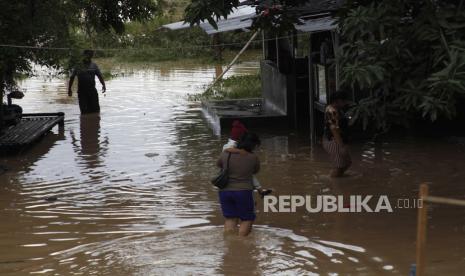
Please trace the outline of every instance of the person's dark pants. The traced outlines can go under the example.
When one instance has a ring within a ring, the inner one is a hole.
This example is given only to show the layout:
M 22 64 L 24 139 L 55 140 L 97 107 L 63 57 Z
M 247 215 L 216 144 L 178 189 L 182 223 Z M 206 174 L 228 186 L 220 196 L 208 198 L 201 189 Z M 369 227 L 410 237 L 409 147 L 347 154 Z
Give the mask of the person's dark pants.
M 97 90 L 96 88 L 92 88 L 88 89 L 78 90 L 78 97 L 81 114 L 93 113 L 97 113 L 100 112 L 100 108 L 98 95 Z
M 238 218 L 244 221 L 254 221 L 256 217 L 255 212 L 255 206 L 253 194 L 253 190 L 220 190 L 219 193 L 220 202 L 223 215 L 226 218 Z

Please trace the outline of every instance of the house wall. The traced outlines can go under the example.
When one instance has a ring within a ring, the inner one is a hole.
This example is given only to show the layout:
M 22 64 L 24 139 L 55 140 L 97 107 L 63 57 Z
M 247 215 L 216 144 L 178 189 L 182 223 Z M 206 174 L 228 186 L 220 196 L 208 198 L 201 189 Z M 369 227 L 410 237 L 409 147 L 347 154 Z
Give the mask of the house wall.
M 288 110 L 287 106 L 288 84 L 287 77 L 279 72 L 278 68 L 274 64 L 274 63 L 268 60 L 261 60 L 261 70 L 262 92 L 262 96 L 264 100 L 264 107 L 267 112 L 287 114 Z

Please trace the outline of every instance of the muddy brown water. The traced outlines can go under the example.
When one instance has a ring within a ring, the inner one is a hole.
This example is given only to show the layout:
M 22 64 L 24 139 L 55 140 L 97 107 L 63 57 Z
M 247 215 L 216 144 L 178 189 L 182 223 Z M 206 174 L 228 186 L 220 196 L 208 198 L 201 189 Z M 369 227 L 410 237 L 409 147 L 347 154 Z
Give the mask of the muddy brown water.
M 24 275 L 33 274 L 56 275 L 407 275 L 415 257 L 416 210 L 395 208 L 393 213 L 308 213 L 302 207 L 295 213 L 263 213 L 263 200 L 257 199 L 258 218 L 252 235 L 245 239 L 223 235 L 221 226 L 222 220 L 216 193 L 207 180 L 217 172 L 213 165 L 226 138 L 215 136 L 204 120 L 199 103 L 189 102 L 186 94 L 199 92 L 215 75 L 215 67 L 179 65 L 127 66 L 114 67 L 119 76 L 108 81 L 108 95 L 101 98 L 102 112 L 100 116 L 93 115 L 80 117 L 75 98 L 67 98 L 65 79 L 35 76 L 20 83 L 27 90 L 26 97 L 20 103 L 26 112 L 66 112 L 66 124 L 63 132 L 55 130 L 33 147 L 17 155 L 0 157 L 0 165 L 8 167 L 8 171 L 0 176 L 0 275 Z M 354 164 L 347 178 L 332 180 L 326 176 L 330 167 L 327 157 L 320 146 L 311 147 L 306 135 L 281 131 L 257 130 L 264 141 L 258 152 L 262 162 L 262 169 L 258 177 L 264 186 L 275 189 L 275 195 L 388 195 L 393 204 L 400 198 L 415 199 L 420 183 L 429 181 L 432 194 L 464 199 L 465 138 L 461 137 L 434 139 L 398 138 L 383 142 L 359 141 L 352 145 Z M 427 269 L 429 275 L 465 275 L 465 208 L 434 205 L 429 210 Z M 233 68 L 231 75 L 257 71 L 257 63 L 243 63 Z M 46 201 L 51 196 L 57 200 Z

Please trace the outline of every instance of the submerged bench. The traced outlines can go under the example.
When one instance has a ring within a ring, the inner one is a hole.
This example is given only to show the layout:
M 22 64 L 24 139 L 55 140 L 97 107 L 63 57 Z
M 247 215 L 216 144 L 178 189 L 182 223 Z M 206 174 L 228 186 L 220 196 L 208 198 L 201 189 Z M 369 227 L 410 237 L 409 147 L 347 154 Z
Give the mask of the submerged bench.
M 10 150 L 25 147 L 35 142 L 51 130 L 54 126 L 58 125 L 63 128 L 64 124 L 64 113 L 60 112 L 61 113 L 45 113 L 23 114 L 21 121 L 16 125 L 8 128 L 4 133 L 0 135 L 0 150 Z
M 269 110 L 265 108 L 264 100 L 261 98 L 251 98 L 249 99 L 215 100 L 202 101 L 202 109 L 204 116 L 207 120 L 207 122 L 216 135 L 220 135 L 223 130 L 230 128 L 233 121 L 239 119 L 249 127 L 253 127 L 254 128 L 264 126 L 287 126 L 288 119 L 286 115 L 277 111 Z

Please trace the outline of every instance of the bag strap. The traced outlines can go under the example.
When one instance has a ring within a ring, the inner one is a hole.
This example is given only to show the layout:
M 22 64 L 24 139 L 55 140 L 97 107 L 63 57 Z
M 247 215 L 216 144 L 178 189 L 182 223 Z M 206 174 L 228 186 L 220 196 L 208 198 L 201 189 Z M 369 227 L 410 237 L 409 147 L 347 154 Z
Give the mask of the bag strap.
M 231 152 L 229 152 L 229 153 L 226 166 L 226 170 L 229 170 L 229 164 L 231 156 Z

